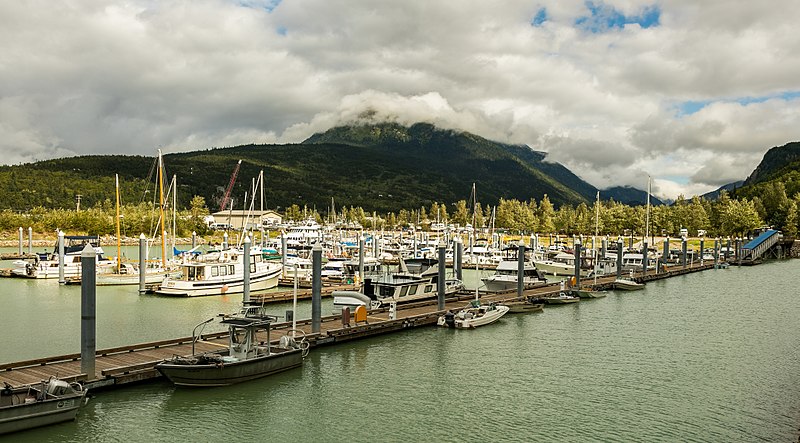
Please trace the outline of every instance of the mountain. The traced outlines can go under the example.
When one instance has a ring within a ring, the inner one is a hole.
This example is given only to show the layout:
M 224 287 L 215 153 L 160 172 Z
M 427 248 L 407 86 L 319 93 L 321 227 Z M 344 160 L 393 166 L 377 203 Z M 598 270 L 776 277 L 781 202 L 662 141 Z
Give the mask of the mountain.
M 740 180 L 735 182 L 724 185 L 717 189 L 713 191 L 704 194 L 699 197 L 709 200 L 717 200 L 722 190 L 728 191 L 729 193 L 742 186 L 745 182 Z
M 618 186 L 599 191 L 603 201 L 612 199 L 615 201 L 631 206 L 645 205 L 647 201 L 647 192 L 630 186 Z M 650 197 L 650 204 L 654 206 L 665 204 L 661 200 L 651 194 Z
M 336 207 L 361 206 L 366 210 L 384 212 L 427 207 L 436 202 L 448 204 L 469 199 L 473 181 L 477 186 L 478 202 L 493 205 L 501 198 L 522 200 L 541 199 L 546 193 L 555 206 L 593 201 L 596 190 L 560 164 L 547 162 L 545 154 L 525 146 L 497 143 L 469 133 L 438 129 L 428 124 L 417 124 L 407 127 L 394 124 L 337 127 L 313 136 L 299 144 L 239 146 L 163 155 L 168 177 L 177 176 L 179 206 L 186 206 L 193 195 L 204 196 L 211 211 L 217 211 L 238 159 L 243 161 L 232 194 L 235 209 L 241 208 L 246 194 L 251 201 L 253 180 L 263 169 L 265 180 L 265 207 L 283 209 L 294 204 L 324 211 L 335 197 Z M 114 202 L 114 173 L 120 173 L 123 204 L 154 200 L 154 157 L 114 155 L 74 157 L 0 168 L 0 209 L 24 210 L 36 207 L 75 208 L 75 195 L 82 194 L 82 208 L 102 202 Z
M 743 186 L 748 186 L 767 181 L 792 171 L 800 170 L 800 142 L 792 142 L 783 146 L 770 148 L 764 156 L 761 162 L 745 181 Z

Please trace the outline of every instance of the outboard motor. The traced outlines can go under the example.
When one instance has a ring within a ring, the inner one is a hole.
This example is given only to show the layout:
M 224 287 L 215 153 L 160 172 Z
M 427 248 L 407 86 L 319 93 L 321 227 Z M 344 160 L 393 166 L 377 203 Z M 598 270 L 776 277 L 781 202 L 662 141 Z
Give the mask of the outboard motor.
M 444 315 L 445 319 L 445 325 L 450 328 L 454 328 L 455 326 L 455 314 L 449 311 Z

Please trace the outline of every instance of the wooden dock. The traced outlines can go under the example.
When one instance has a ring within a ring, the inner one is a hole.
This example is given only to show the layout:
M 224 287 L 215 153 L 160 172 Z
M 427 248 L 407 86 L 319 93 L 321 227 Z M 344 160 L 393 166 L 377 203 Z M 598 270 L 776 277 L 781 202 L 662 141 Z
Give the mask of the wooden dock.
M 13 386 L 30 385 L 53 376 L 71 380 L 80 380 L 90 389 L 109 388 L 161 377 L 154 368 L 155 364 L 176 355 L 192 355 L 192 337 L 173 339 L 132 345 L 96 351 L 95 374 L 81 374 L 80 353 L 9 363 L 0 365 L 0 382 L 6 382 Z M 310 319 L 297 320 L 297 328 L 304 331 L 312 347 L 337 343 L 399 330 L 435 324 L 439 316 L 448 310 L 454 310 L 466 306 L 474 297 L 474 292 L 465 292 L 446 300 L 445 311 L 440 311 L 435 300 L 398 306 L 395 319 L 390 319 L 388 309 L 384 308 L 369 311 L 366 323 L 344 325 L 341 314 L 322 317 L 319 333 L 313 333 Z M 713 263 L 701 265 L 697 263 L 686 267 L 677 266 L 669 267 L 665 273 L 651 270 L 646 274 L 638 273 L 633 278 L 641 283 L 714 268 Z M 202 335 L 195 345 L 195 353 L 210 352 L 227 347 L 227 331 Z M 514 291 L 500 293 L 481 293 L 481 300 L 485 302 L 500 302 L 520 299 Z M 615 276 L 597 278 L 597 284 L 592 277 L 582 280 L 583 286 L 593 286 L 597 289 L 612 289 Z M 560 284 L 552 284 L 547 286 L 525 291 L 523 296 L 545 296 L 558 293 Z M 286 300 L 287 292 L 260 296 L 251 295 L 251 303 L 266 303 Z M 290 321 L 271 325 L 271 337 L 274 343 L 292 327 Z M 333 290 L 353 288 L 348 285 L 323 288 L 328 296 Z M 310 298 L 310 291 L 303 291 L 303 298 Z M 293 291 L 288 291 L 289 301 Z

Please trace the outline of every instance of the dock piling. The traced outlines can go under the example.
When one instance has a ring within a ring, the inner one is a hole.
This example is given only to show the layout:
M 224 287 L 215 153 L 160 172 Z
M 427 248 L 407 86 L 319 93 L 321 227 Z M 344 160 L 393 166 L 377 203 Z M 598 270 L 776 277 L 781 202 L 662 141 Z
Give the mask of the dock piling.
M 445 276 L 445 250 L 446 246 L 442 240 L 439 241 L 438 248 L 438 309 L 443 310 L 445 306 L 445 289 L 446 285 Z
M 322 284 L 321 279 L 322 257 L 322 248 L 320 242 L 316 242 L 312 249 L 312 332 L 316 333 L 320 332 L 321 324 L 321 290 Z
M 520 298 L 523 294 L 524 288 L 524 280 L 525 254 L 525 243 L 521 238 L 518 245 L 518 264 L 517 287 L 517 294 Z
M 81 254 L 81 372 L 87 374 L 90 380 L 95 378 L 96 331 L 96 252 L 91 244 L 87 243 Z
M 196 231 L 192 231 L 192 238 L 191 247 L 192 249 L 196 248 L 197 242 L 197 236 Z
M 460 234 L 455 237 L 454 263 L 456 278 L 459 280 L 463 280 L 462 260 L 463 260 L 463 245 Z
M 365 243 L 365 238 L 362 234 L 359 238 L 359 281 L 363 281 L 364 277 L 364 266 Z
M 582 244 L 580 239 L 576 238 L 574 241 L 574 261 L 575 259 L 574 267 L 574 271 L 575 285 L 577 289 L 581 289 L 581 277 L 580 273 L 581 269 L 581 250 Z
M 622 237 L 619 237 L 617 243 L 617 267 L 616 278 L 619 279 L 621 278 L 622 268 L 623 242 L 623 241 Z
M 64 237 L 64 232 L 59 229 L 58 236 L 58 260 L 59 284 L 66 284 L 65 275 L 65 271 L 64 264 L 65 266 Z
M 662 261 L 662 267 L 666 267 L 669 256 L 669 237 L 665 237 L 663 244 L 663 249 L 661 263 Z
M 223 234 L 223 237 L 222 250 L 224 250 L 228 249 L 228 239 L 229 237 L 227 232 L 226 230 Z
M 649 256 L 648 251 L 648 247 L 647 238 L 644 238 L 643 242 L 642 253 L 642 260 L 643 258 L 642 269 L 643 275 L 647 274 Z
M 18 255 L 22 257 L 23 251 L 23 228 L 19 226 L 18 233 L 19 231 L 18 250 Z
M 31 255 L 32 253 L 32 227 L 29 226 L 28 231 L 28 254 Z
M 687 265 L 687 257 L 688 253 L 687 248 L 688 248 L 687 243 L 687 239 L 684 237 L 682 237 L 682 268 L 686 269 Z
M 700 243 L 700 261 L 701 267 L 704 263 L 704 238 L 701 238 Z
M 140 232 L 139 241 L 139 287 L 138 291 L 141 294 L 146 292 L 146 271 L 147 267 L 146 258 L 146 238 L 144 234 Z

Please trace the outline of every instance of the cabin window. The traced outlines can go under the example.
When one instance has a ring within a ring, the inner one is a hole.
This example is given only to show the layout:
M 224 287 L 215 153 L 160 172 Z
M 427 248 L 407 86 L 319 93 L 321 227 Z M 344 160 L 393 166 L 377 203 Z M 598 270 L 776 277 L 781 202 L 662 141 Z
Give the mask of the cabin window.
M 227 267 L 225 266 L 220 266 L 219 269 L 219 275 L 223 276 L 227 275 Z
M 211 276 L 213 277 L 217 277 L 219 274 L 219 268 L 216 266 L 212 267 L 211 268 Z
M 256 271 L 256 265 L 255 263 L 251 263 L 250 266 L 250 271 L 251 273 L 255 273 Z
M 416 294 L 418 289 L 418 285 L 415 285 L 411 286 L 408 292 L 408 295 L 414 295 Z
M 228 275 L 233 275 L 235 273 L 235 269 L 234 265 L 228 265 Z
M 394 287 L 388 286 L 381 286 L 380 289 L 380 296 L 385 297 L 391 297 L 394 295 L 394 291 L 395 291 Z
M 402 286 L 400 293 L 400 297 L 406 296 L 409 288 L 408 286 L 404 286 L 403 288 Z
M 426 285 L 425 288 L 424 292 L 426 293 L 430 293 L 432 291 L 433 287 L 432 285 Z

